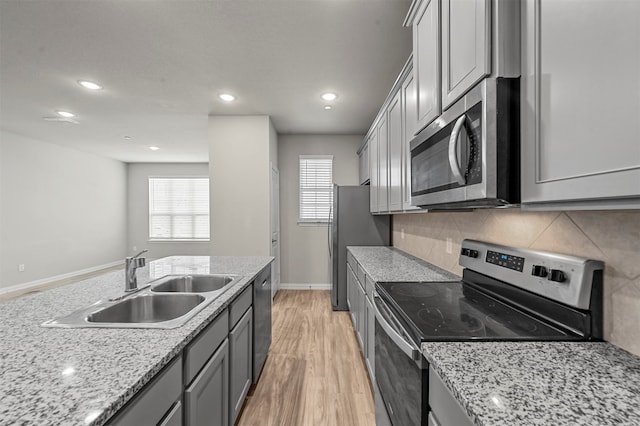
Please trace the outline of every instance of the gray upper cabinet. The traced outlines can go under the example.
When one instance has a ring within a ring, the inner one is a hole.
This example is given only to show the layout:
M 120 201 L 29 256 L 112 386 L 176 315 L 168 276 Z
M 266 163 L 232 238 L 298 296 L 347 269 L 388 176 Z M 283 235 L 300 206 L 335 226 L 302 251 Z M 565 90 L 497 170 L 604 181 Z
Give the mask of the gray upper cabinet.
M 385 112 L 381 117 L 376 129 L 378 145 L 378 183 L 377 190 L 378 212 L 386 212 L 389 210 L 388 197 L 388 185 L 389 181 L 388 166 L 388 150 L 389 146 L 388 129 L 388 119 Z
M 407 190 L 410 179 L 410 166 L 408 144 L 412 137 L 417 124 L 416 119 L 417 106 L 414 75 L 412 71 L 413 62 L 411 56 L 403 68 L 369 133 L 365 143 L 369 144 L 371 187 L 371 213 L 393 213 L 415 209 L 410 205 L 411 197 Z
M 369 155 L 370 181 L 370 209 L 371 213 L 375 213 L 379 212 L 378 197 L 379 180 L 378 151 L 378 140 L 376 128 L 375 126 L 368 139 Z
M 416 130 L 417 122 L 417 98 L 415 86 L 415 77 L 414 73 L 410 71 L 402 83 L 401 89 L 402 109 L 402 139 L 401 143 L 402 195 L 402 210 L 406 211 L 420 209 L 411 205 L 411 160 L 410 143 Z
M 359 184 L 363 185 L 369 182 L 370 180 L 369 152 L 369 146 L 368 141 L 365 141 L 358 151 L 359 163 Z
M 416 99 L 416 122 L 412 127 L 412 136 L 430 123 L 440 115 L 441 111 L 440 76 L 440 0 L 424 0 L 419 5 L 412 25 L 413 29 L 413 50 Z
M 444 110 L 451 105 L 485 76 L 491 74 L 491 0 L 442 0 L 442 101 Z M 418 58 L 418 67 L 422 59 Z
M 401 91 L 398 91 L 392 99 L 389 105 L 387 114 L 388 122 L 388 174 L 389 178 L 388 185 L 388 209 L 391 211 L 401 211 L 403 203 L 402 180 L 402 155 L 403 135 Z
M 548 0 L 527 0 L 522 7 L 522 78 L 521 82 L 522 164 L 522 203 L 526 209 L 585 209 L 640 208 L 640 69 L 640 33 L 638 29 L 640 2 L 628 1 L 591 0 L 587 2 Z

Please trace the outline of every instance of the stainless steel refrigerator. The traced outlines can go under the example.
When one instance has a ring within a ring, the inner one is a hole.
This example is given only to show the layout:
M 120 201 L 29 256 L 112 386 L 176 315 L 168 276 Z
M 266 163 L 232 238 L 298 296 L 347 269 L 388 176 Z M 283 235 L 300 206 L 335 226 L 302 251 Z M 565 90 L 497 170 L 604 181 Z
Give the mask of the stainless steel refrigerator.
M 333 203 L 330 215 L 329 238 L 329 248 L 331 272 L 331 294 L 333 310 L 347 310 L 347 293 L 346 246 L 385 246 L 390 244 L 390 215 L 375 216 L 370 213 L 370 186 L 342 186 L 334 185 L 333 192 Z

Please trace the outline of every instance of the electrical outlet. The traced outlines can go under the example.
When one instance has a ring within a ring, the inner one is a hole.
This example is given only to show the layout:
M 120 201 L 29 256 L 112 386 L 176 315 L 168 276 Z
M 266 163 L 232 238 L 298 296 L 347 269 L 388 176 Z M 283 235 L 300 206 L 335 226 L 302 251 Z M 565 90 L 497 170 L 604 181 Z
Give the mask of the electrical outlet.
M 403 241 L 405 237 L 405 229 L 403 228 L 401 228 L 400 237 Z
M 453 252 L 452 240 L 451 238 L 447 238 L 446 241 L 446 253 L 448 254 L 452 254 Z
M 19 264 L 18 267 L 18 271 L 20 272 L 24 272 L 25 270 L 25 265 L 23 264 Z
M 136 252 L 137 252 L 137 246 L 134 245 L 133 247 L 133 251 Z

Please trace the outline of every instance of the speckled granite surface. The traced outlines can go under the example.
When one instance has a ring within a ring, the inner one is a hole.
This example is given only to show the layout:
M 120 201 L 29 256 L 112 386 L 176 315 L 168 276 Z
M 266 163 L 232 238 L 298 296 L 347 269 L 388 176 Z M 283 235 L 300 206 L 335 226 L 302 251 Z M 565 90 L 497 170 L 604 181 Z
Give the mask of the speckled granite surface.
M 349 246 L 347 248 L 353 255 L 357 261 L 370 277 L 376 282 L 395 281 L 458 281 L 460 277 L 436 266 L 419 259 L 393 247 L 377 246 L 368 247 L 362 246 Z
M 0 303 L 0 425 L 102 425 L 173 358 L 247 286 L 253 277 L 272 261 L 272 257 L 224 257 L 190 256 L 159 259 L 138 270 L 138 285 L 143 286 L 146 282 L 168 274 L 197 273 L 232 273 L 246 276 L 183 326 L 175 329 L 80 329 L 44 328 L 39 325 L 47 320 L 64 315 L 100 300 L 120 296 L 124 289 L 124 271 L 120 270 L 62 287 Z
M 477 425 L 489 426 L 494 425 L 640 425 L 640 358 L 607 343 L 571 342 L 483 342 L 447 343 L 422 343 L 422 352 L 441 377 L 449 389 Z

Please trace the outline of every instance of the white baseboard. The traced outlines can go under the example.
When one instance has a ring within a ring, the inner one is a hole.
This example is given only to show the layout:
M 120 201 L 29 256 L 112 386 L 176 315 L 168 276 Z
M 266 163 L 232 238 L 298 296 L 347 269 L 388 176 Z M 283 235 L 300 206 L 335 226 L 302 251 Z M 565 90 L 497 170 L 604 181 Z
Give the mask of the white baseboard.
M 284 290 L 331 290 L 331 284 L 326 284 L 320 283 L 310 284 L 288 283 L 280 283 L 279 289 Z
M 22 291 L 48 284 L 58 281 L 67 279 L 89 273 L 95 272 L 103 269 L 110 268 L 124 263 L 120 260 L 109 263 L 88 268 L 68 273 L 37 280 L 25 283 L 15 285 L 4 288 L 0 288 L 0 295 L 6 294 L 18 291 Z

